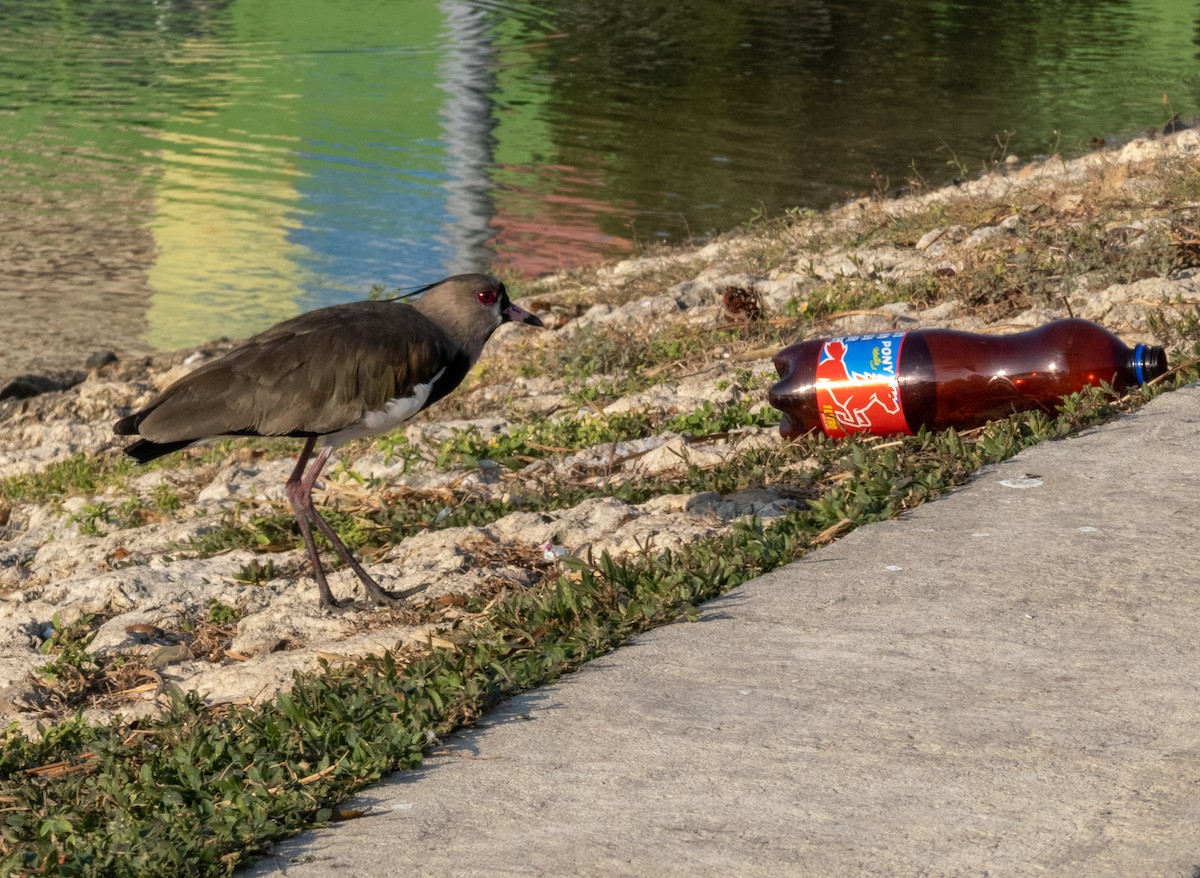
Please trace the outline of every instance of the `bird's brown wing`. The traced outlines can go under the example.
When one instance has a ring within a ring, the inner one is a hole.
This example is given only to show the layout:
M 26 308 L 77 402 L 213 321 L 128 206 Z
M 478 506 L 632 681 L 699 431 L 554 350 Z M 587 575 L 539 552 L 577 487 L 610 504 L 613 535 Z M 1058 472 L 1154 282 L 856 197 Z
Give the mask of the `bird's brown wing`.
M 225 435 L 309 436 L 336 432 L 354 423 L 366 412 L 381 409 L 389 399 L 408 396 L 415 386 L 432 382 L 444 366 L 459 359 L 439 326 L 407 304 L 384 302 L 363 302 L 329 307 L 293 318 L 253 337 L 224 356 L 175 382 L 147 407 L 121 423 L 155 444 L 193 440 Z M 449 390 L 443 387 L 430 401 L 439 398 L 460 382 L 466 370 L 456 368 L 457 376 Z

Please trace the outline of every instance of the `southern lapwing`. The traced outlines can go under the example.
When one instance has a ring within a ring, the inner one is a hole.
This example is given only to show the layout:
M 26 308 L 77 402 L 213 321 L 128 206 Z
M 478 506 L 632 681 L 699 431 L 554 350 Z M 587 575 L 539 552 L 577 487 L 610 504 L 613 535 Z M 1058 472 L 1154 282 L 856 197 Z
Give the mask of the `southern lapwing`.
M 213 438 L 243 436 L 282 436 L 304 438 L 304 446 L 285 488 L 312 565 L 322 607 L 336 607 L 312 535 L 314 524 L 363 583 L 369 605 L 392 599 L 363 568 L 313 505 L 312 490 L 333 448 L 347 441 L 390 431 L 456 389 L 478 359 L 487 340 L 503 322 L 543 325 L 538 317 L 512 303 L 502 282 L 486 274 L 457 275 L 425 288 L 414 302 L 368 301 L 330 306 L 295 317 L 252 337 L 224 355 L 176 381 L 141 410 L 115 423 L 116 434 L 141 437 L 124 451 L 141 463 Z M 321 447 L 310 467 L 308 462 L 319 443 Z

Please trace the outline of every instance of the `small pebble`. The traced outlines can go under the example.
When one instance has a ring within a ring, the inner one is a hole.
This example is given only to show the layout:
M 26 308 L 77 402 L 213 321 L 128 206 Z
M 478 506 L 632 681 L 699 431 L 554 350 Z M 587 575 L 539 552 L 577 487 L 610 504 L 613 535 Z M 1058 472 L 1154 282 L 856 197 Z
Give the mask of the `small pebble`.
M 101 368 L 118 360 L 117 354 L 110 350 L 93 352 L 87 359 L 84 364 L 85 369 L 93 370 Z
M 163 630 L 151 624 L 145 623 L 138 623 L 126 627 L 126 633 L 137 640 L 143 641 L 164 637 Z

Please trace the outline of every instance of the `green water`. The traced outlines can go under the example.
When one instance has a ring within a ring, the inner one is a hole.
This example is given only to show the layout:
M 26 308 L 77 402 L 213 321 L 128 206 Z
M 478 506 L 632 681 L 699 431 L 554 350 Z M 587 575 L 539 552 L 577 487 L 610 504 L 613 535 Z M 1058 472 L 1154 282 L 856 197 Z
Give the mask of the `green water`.
M 1083 149 L 1090 139 L 1161 126 L 1176 110 L 1190 116 L 1200 111 L 1199 10 L 1196 2 L 780 2 L 451 2 L 447 0 L 238 0 L 133 4 L 122 0 L 0 2 L 0 318 L 10 344 L 0 352 L 0 377 L 30 367 L 75 364 L 92 349 L 113 348 L 124 354 L 246 334 L 301 310 L 365 295 L 372 285 L 413 285 L 461 270 L 501 268 L 528 275 L 631 252 L 644 240 L 680 240 L 795 206 L 819 207 L 918 173 L 935 183 L 1004 155 Z

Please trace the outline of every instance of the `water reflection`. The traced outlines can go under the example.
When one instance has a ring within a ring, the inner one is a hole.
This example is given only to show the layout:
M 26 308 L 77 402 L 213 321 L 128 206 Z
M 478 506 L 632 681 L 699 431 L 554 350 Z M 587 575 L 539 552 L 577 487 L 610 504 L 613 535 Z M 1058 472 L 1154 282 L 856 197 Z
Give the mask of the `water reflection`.
M 0 355 L 0 379 L 19 365 L 73 363 L 96 347 L 172 348 L 222 335 L 241 336 L 300 310 L 364 295 L 370 287 L 418 284 L 452 272 L 495 266 L 531 275 L 629 251 L 641 240 L 683 238 L 797 205 L 818 206 L 915 173 L 936 182 L 1002 153 L 1074 149 L 1094 136 L 1160 124 L 1175 110 L 1196 111 L 1198 86 L 1195 3 L 1061 0 L 1035 4 L 770 0 L 643 0 L 637 3 L 576 0 L 542 6 L 520 0 L 190 0 L 130 4 L 117 0 L 0 2 L 0 312 L 12 343 Z

